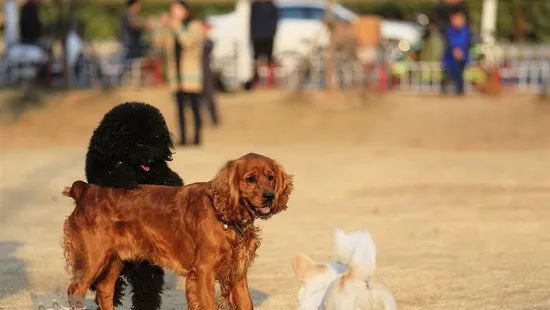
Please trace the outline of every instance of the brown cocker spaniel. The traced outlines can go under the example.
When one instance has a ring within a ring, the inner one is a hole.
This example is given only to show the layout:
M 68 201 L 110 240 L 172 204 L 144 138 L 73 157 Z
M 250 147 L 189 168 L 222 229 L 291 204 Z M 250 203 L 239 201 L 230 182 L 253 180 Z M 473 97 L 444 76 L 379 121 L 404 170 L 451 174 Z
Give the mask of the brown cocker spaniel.
M 259 234 L 260 230 L 254 223 L 256 218 L 265 219 L 286 209 L 288 199 L 293 187 L 291 176 L 286 174 L 281 166 L 270 158 L 256 154 L 247 154 L 241 158 L 228 162 L 210 182 L 196 183 L 181 187 L 150 185 L 140 185 L 137 190 L 107 188 L 79 181 L 74 182 L 71 188 L 65 188 L 64 195 L 74 198 L 76 207 L 64 224 L 64 246 L 67 263 L 72 275 L 72 282 L 68 288 L 69 304 L 73 307 L 81 307 L 86 293 L 92 283 L 96 283 L 98 298 L 101 309 L 114 309 L 113 302 L 114 286 L 124 261 L 148 260 L 156 265 L 173 270 L 186 278 L 186 296 L 189 309 L 218 309 L 215 293 L 215 280 L 221 285 L 221 306 L 242 309 L 254 309 L 247 285 L 247 271 L 260 244 Z

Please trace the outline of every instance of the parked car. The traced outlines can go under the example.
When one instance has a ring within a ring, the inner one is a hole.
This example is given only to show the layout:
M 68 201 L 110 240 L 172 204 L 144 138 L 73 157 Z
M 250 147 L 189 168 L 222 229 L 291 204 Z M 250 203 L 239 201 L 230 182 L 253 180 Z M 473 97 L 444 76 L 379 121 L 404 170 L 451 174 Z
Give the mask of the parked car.
M 279 23 L 274 45 L 274 55 L 277 61 L 291 66 L 296 65 L 284 57 L 290 55 L 307 55 L 314 44 L 323 47 L 327 46 L 329 39 L 328 30 L 323 22 L 325 14 L 325 1 L 319 0 L 274 0 L 279 10 Z M 212 28 L 210 36 L 215 43 L 213 54 L 214 67 L 221 71 L 234 59 L 239 49 L 239 33 L 244 30 L 238 28 L 242 23 L 237 22 L 237 11 L 226 14 L 208 17 L 207 20 Z M 422 38 L 423 27 L 416 23 L 390 20 L 383 19 L 381 26 L 381 38 L 388 43 L 392 43 L 395 47 L 399 46 L 399 42 L 411 45 Z M 359 18 L 357 14 L 340 5 L 333 5 L 333 15 L 337 20 L 350 23 Z

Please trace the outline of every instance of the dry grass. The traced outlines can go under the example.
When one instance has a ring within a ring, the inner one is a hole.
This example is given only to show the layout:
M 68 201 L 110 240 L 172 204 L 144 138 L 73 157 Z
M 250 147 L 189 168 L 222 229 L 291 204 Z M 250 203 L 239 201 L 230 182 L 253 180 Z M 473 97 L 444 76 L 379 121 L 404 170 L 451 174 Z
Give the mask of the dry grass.
M 225 160 L 253 151 L 267 154 L 279 160 L 295 177 L 296 187 L 287 212 L 263 224 L 264 241 L 257 260 L 249 274 L 250 283 L 259 309 L 296 309 L 295 297 L 298 286 L 290 267 L 291 256 L 301 251 L 320 261 L 329 261 L 334 227 L 370 229 L 379 249 L 379 267 L 376 277 L 394 292 L 401 309 L 550 309 L 550 238 L 547 232 L 550 202 L 550 105 L 525 96 L 504 96 L 500 99 L 419 97 L 411 95 L 370 96 L 364 103 L 353 97 L 313 94 L 295 98 L 275 92 L 258 92 L 251 94 L 228 95 L 220 98 L 224 127 L 205 129 L 205 146 L 199 149 L 178 149 L 172 166 L 189 182 L 209 179 Z M 0 309 L 32 309 L 52 296 L 62 296 L 67 284 L 59 241 L 62 221 L 71 209 L 70 202 L 61 198 L 59 193 L 63 186 L 83 176 L 83 156 L 90 133 L 105 111 L 120 101 L 136 98 L 156 104 L 167 117 L 171 130 L 175 131 L 173 105 L 167 92 L 160 90 L 104 94 L 84 92 L 56 98 L 49 106 L 26 113 L 20 123 L 2 126 L 0 133 L 2 170 L 0 228 Z M 180 291 L 168 289 L 164 309 L 180 309 L 184 301 Z

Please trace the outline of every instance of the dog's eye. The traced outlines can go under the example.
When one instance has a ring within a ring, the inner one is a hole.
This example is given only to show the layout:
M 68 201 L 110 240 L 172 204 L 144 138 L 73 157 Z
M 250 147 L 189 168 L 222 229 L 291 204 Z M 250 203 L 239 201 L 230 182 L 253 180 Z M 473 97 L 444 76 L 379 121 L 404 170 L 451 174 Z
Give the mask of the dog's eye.
M 246 182 L 250 184 L 252 184 L 256 182 L 256 178 L 253 176 L 249 176 L 246 178 Z
M 274 180 L 274 176 L 272 175 L 268 175 L 267 178 L 269 181 L 273 181 Z

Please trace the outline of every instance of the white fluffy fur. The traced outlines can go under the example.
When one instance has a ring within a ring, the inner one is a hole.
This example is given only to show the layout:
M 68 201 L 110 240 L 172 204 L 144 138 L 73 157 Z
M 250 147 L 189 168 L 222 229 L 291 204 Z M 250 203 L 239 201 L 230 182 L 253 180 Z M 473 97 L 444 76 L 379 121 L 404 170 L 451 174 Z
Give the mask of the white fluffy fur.
M 344 272 L 346 266 L 339 263 L 321 264 L 316 263 L 306 256 L 302 257 L 302 259 L 308 258 L 310 264 L 303 269 L 306 270 L 306 274 L 302 282 L 303 284 L 298 293 L 299 310 L 307 310 L 318 309 L 322 302 L 326 292 L 326 290 L 337 277 Z
M 357 275 L 362 277 L 366 280 L 372 276 L 376 267 L 376 248 L 370 234 L 365 230 L 360 230 L 348 233 L 340 229 L 336 229 L 335 236 L 334 250 L 337 261 L 349 265 Z
M 396 304 L 391 292 L 381 285 L 372 285 L 370 282 L 376 266 L 376 248 L 370 234 L 365 230 L 356 231 L 347 233 L 337 228 L 335 235 L 334 252 L 337 262 L 326 264 L 316 263 L 304 254 L 297 255 L 293 261 L 294 270 L 302 285 L 298 294 L 299 310 L 316 310 L 320 309 L 333 310 L 362 310 L 375 309 L 392 310 L 396 309 Z

